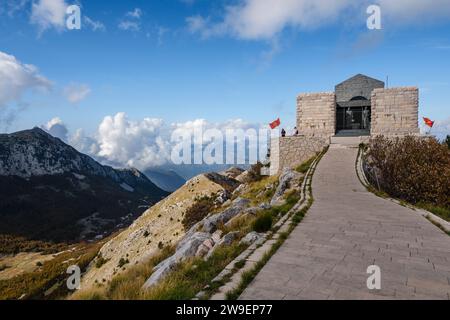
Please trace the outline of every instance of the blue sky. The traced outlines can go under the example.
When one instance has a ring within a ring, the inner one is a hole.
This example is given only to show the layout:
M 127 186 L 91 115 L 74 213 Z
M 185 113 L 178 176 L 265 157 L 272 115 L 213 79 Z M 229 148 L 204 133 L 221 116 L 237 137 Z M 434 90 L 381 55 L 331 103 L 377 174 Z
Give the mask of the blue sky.
M 240 119 L 249 123 L 267 123 L 279 117 L 286 127 L 294 125 L 296 96 L 301 92 L 334 90 L 334 85 L 357 73 L 363 73 L 384 81 L 389 76 L 389 86 L 418 86 L 420 90 L 420 114 L 441 122 L 447 130 L 450 113 L 450 0 L 425 1 L 400 0 L 393 3 L 386 0 L 373 1 L 381 6 L 382 30 L 367 30 L 367 6 L 374 2 L 342 0 L 332 2 L 305 0 L 292 1 L 256 0 L 213 1 L 201 0 L 134 1 L 66 0 L 0 0 L 0 52 L 13 57 L 19 66 L 32 65 L 39 69 L 32 74 L 33 80 L 13 89 L 15 94 L 0 101 L 1 130 L 10 132 L 44 124 L 57 116 L 72 134 L 81 127 L 87 135 L 98 135 L 98 127 L 106 117 L 123 112 L 127 118 L 137 123 L 146 117 L 162 119 L 166 123 L 184 123 L 202 118 L 212 123 L 224 122 L 230 119 Z M 77 4 L 81 6 L 82 30 L 67 30 L 62 24 L 60 4 Z M 35 77 L 42 77 L 46 82 L 40 82 Z

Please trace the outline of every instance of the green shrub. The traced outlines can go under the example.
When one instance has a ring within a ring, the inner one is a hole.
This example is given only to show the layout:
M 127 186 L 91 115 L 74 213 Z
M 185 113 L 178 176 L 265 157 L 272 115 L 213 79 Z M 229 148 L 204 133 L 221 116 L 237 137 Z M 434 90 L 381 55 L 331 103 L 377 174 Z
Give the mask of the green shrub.
M 119 260 L 118 267 L 121 268 L 130 262 L 128 261 L 130 260 L 122 258 Z
M 261 170 L 263 166 L 262 163 L 258 162 L 256 164 L 252 165 L 248 171 L 248 175 L 246 183 L 250 183 L 259 181 L 262 179 Z
M 435 206 L 431 204 L 422 203 L 418 203 L 417 206 L 430 212 L 438 216 L 447 221 L 450 221 L 450 208 Z
M 372 139 L 369 148 L 366 159 L 369 169 L 368 178 L 373 185 L 389 194 L 391 196 L 404 200 L 414 204 L 421 202 L 448 208 L 450 207 L 450 150 L 434 138 L 429 137 L 425 138 L 410 136 L 402 138 L 389 139 L 381 136 Z
M 295 169 L 297 172 L 305 174 L 309 169 L 311 165 L 316 158 L 316 156 L 314 156 L 297 167 Z
M 273 218 L 271 213 L 269 212 L 264 212 L 256 218 L 252 225 L 253 232 L 254 231 L 255 231 L 259 233 L 261 232 L 265 232 L 271 229 L 273 222 Z
M 95 264 L 96 268 L 100 268 L 111 259 L 106 259 L 102 256 L 101 252 L 100 252 L 96 260 Z
M 214 198 L 212 197 L 204 196 L 196 199 L 193 205 L 189 208 L 187 210 L 183 218 L 182 223 L 186 231 L 188 230 L 198 222 L 205 218 L 209 213 L 215 209 Z

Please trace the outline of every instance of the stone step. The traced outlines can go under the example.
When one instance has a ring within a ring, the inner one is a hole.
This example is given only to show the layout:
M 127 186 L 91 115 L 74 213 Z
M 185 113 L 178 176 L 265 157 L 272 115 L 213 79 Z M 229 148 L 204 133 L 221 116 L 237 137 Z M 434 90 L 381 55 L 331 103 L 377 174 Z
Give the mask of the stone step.
M 332 145 L 335 144 L 345 146 L 359 146 L 363 139 L 362 140 L 360 136 L 350 137 L 342 137 L 332 136 L 330 141 Z

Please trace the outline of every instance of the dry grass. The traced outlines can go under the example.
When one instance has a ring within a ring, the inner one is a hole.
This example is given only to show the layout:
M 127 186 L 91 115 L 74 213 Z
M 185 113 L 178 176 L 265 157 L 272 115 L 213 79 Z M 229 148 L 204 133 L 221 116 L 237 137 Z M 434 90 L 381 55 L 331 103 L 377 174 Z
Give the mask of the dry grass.
M 20 275 L 8 280 L 4 280 L 0 281 L 0 300 L 15 300 L 20 298 L 31 299 L 57 299 L 65 297 L 68 293 L 65 283 L 67 276 L 66 269 L 71 265 L 78 265 L 82 271 L 86 269 L 90 262 L 94 259 L 103 243 L 99 242 L 94 244 L 88 244 L 80 245 L 76 248 L 72 250 L 64 252 L 55 256 L 52 260 L 44 262 L 42 266 L 38 270 Z M 50 293 L 45 293 L 51 288 L 56 288 Z
M 155 266 L 162 261 L 170 256 L 174 253 L 174 247 L 166 247 L 158 254 L 151 258 L 145 263 L 138 264 L 129 268 L 123 273 L 118 275 L 112 279 L 110 283 L 106 284 L 97 284 L 97 287 L 84 290 L 83 289 L 73 294 L 70 298 L 72 300 L 105 300 L 109 299 L 114 300 L 136 300 L 141 298 L 141 288 L 145 282 L 152 273 Z
M 173 248 L 165 248 L 159 255 L 152 258 L 146 263 L 141 264 L 131 267 L 124 273 L 117 276 L 107 285 L 102 285 L 92 289 L 78 292 L 71 296 L 71 300 L 180 300 L 191 299 L 221 271 L 230 262 L 246 248 L 236 243 L 230 246 L 218 248 L 210 258 L 206 261 L 201 258 L 194 258 L 179 264 L 171 274 L 163 279 L 155 286 L 147 290 L 143 290 L 142 287 L 146 280 L 151 276 L 154 266 L 166 258 L 173 254 Z
M 269 177 L 265 177 L 258 181 L 251 183 L 250 184 L 247 191 L 242 194 L 241 197 L 251 200 L 252 205 L 257 205 L 262 203 L 267 202 L 271 199 L 275 192 L 278 182 L 279 176 L 271 176 Z M 266 189 L 267 185 L 273 185 L 273 188 Z

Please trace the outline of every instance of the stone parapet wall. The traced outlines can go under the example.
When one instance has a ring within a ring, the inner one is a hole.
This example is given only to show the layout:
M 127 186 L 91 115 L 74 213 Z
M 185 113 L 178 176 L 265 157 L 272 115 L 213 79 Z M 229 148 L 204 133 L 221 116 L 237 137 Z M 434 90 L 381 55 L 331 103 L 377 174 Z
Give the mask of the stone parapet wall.
M 335 134 L 336 113 L 335 109 L 336 105 L 336 97 L 334 92 L 323 92 L 321 93 L 314 93 L 300 94 L 297 99 L 297 127 L 301 135 L 328 138 Z
M 330 144 L 330 139 L 321 137 L 299 136 L 292 136 L 290 137 L 281 137 L 272 139 L 271 144 L 271 151 L 270 164 L 271 162 L 270 174 L 273 175 L 281 173 L 284 168 L 288 167 L 293 168 L 301 164 L 321 151 Z
M 279 149 L 280 142 L 279 144 L 281 138 L 272 138 L 271 140 L 270 155 L 270 175 L 272 176 L 278 174 L 279 170 L 280 162 L 280 147 Z
M 388 136 L 402 136 L 410 134 L 419 134 L 418 119 L 419 92 L 417 87 L 400 87 L 402 88 L 379 89 L 374 89 L 371 96 L 371 100 L 372 104 L 371 109 L 371 136 L 383 135 Z

